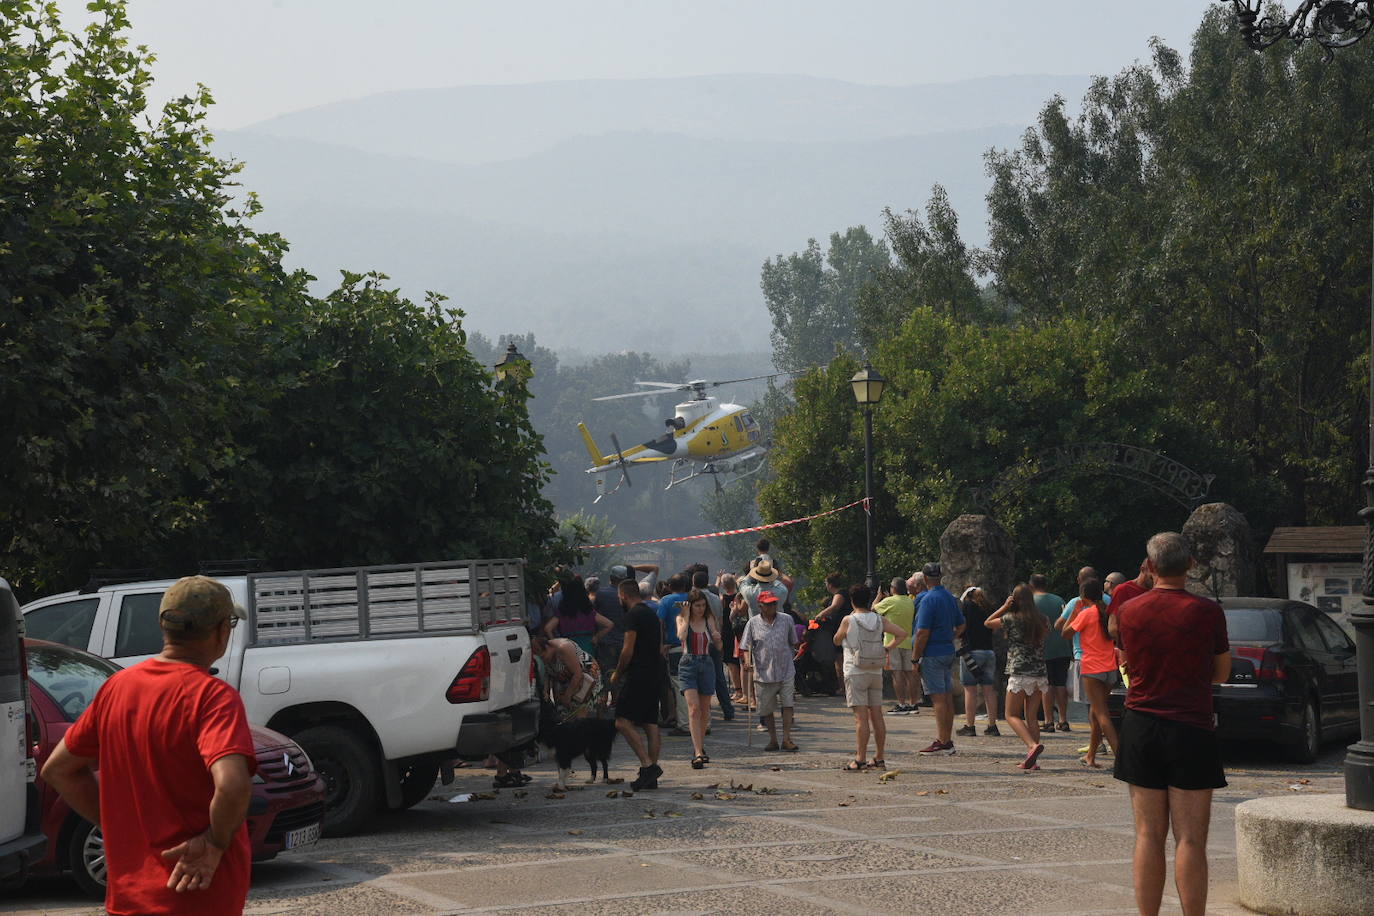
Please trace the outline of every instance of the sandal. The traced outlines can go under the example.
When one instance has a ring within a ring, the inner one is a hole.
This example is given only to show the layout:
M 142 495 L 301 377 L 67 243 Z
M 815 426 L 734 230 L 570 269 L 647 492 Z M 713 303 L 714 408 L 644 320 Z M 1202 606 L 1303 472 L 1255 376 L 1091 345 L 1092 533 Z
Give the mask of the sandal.
M 880 758 L 874 758 L 866 764 L 866 768 L 875 770 L 879 769 L 886 770 L 887 766 L 884 759 Z
M 798 751 L 798 747 L 794 742 L 788 739 L 781 742 L 781 750 L 792 752 Z
M 520 775 L 512 772 L 499 776 L 493 778 L 493 787 L 498 789 L 503 788 L 518 788 L 525 784 Z
M 1099 763 L 1089 761 L 1086 756 L 1079 758 L 1079 762 L 1082 766 L 1094 769 L 1103 769 L 1103 765 Z
M 856 760 L 851 760 L 847 765 L 842 768 L 844 772 L 860 772 L 866 770 L 866 765 L 864 761 Z
M 699 755 L 692 758 L 691 763 L 691 767 L 694 769 L 702 769 L 707 761 L 707 758 L 703 755 Z

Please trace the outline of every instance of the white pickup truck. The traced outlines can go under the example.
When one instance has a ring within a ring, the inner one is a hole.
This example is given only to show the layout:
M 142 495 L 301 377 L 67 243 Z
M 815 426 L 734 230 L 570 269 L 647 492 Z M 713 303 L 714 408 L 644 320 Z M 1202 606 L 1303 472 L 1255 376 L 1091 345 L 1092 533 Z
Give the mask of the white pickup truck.
M 240 690 L 250 721 L 289 735 L 305 749 L 326 784 L 326 834 L 354 832 L 379 807 L 406 808 L 427 797 L 442 761 L 455 757 L 480 758 L 530 742 L 537 728 L 538 704 L 533 691 L 534 669 L 524 617 L 523 563 L 518 560 L 463 560 L 433 563 L 219 576 L 248 612 L 248 620 L 234 630 L 227 651 L 211 671 Z M 158 618 L 160 597 L 173 580 L 118 583 L 37 600 L 23 607 L 27 635 L 87 650 L 127 666 L 159 653 L 162 643 Z

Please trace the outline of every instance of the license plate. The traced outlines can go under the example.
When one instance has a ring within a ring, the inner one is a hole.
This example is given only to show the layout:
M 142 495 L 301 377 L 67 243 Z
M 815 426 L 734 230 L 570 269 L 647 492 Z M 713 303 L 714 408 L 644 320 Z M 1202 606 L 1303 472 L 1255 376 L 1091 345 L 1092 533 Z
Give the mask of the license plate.
M 321 836 L 321 824 L 316 824 L 288 832 L 285 837 L 284 849 L 296 849 L 315 845 Z

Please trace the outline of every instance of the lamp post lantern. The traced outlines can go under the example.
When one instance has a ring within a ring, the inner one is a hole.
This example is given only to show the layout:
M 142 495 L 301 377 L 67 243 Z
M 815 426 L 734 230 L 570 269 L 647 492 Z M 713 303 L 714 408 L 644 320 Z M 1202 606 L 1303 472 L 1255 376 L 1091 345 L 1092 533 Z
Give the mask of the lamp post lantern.
M 1265 11 L 1266 0 L 1232 0 L 1242 38 L 1251 49 L 1261 51 L 1286 38 L 1299 45 L 1310 39 L 1321 45 L 1329 58 L 1334 50 L 1355 44 L 1374 28 L 1374 0 L 1302 0 L 1286 19 L 1281 14 L 1276 18 Z
M 505 354 L 493 367 L 500 383 L 516 380 L 527 380 L 531 372 L 531 362 L 517 350 L 516 346 L 513 342 L 508 344 Z
M 872 441 L 873 437 L 872 414 L 873 408 L 880 400 L 887 381 L 882 375 L 872 368 L 867 359 L 862 369 L 851 378 L 851 385 L 857 402 L 864 410 L 865 482 L 865 527 L 866 549 L 865 557 L 866 569 L 865 584 L 871 589 L 876 588 L 877 582 L 872 496 Z

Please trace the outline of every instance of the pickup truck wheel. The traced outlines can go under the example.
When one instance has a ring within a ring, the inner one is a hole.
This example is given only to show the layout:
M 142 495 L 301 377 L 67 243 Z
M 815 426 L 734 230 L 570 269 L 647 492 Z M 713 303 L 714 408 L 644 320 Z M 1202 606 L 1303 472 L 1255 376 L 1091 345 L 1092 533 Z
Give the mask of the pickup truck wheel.
M 414 764 L 403 769 L 400 778 L 400 788 L 401 800 L 397 810 L 402 810 L 412 807 L 427 798 L 434 786 L 438 775 L 439 764 L 436 762 Z
M 99 828 L 85 820 L 78 818 L 70 836 L 67 847 L 67 859 L 73 880 L 86 895 L 101 900 L 105 900 L 107 873 L 103 836 Z
M 327 836 L 347 835 L 356 831 L 376 809 L 381 785 L 380 766 L 371 749 L 357 734 L 346 728 L 335 726 L 314 726 L 300 731 L 291 736 L 305 750 L 325 784 L 325 813 L 322 833 Z

